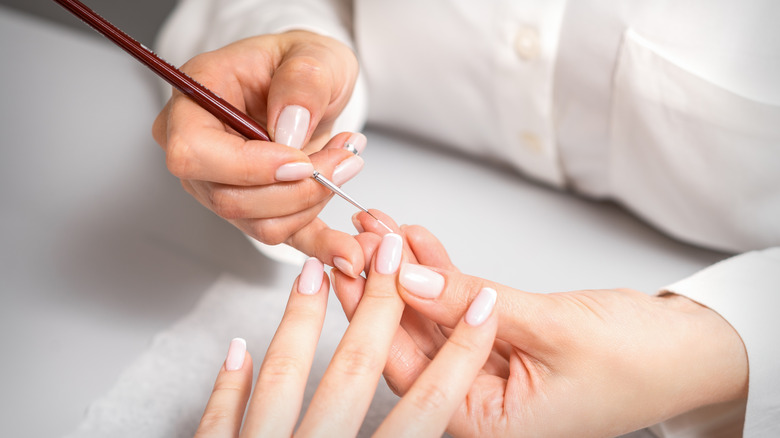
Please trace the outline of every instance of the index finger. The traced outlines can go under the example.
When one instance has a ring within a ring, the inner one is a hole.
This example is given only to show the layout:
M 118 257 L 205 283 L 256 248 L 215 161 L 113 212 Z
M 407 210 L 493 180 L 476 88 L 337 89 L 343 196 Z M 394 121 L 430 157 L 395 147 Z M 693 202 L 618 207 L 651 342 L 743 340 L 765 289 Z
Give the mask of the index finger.
M 386 362 L 392 342 L 400 321 L 404 306 L 396 290 L 396 273 L 401 261 L 403 246 L 403 239 L 398 234 L 387 234 L 383 238 L 373 262 L 366 284 L 365 292 L 348 328 L 338 347 L 328 368 L 320 383 L 299 429 L 302 435 L 317 433 L 327 436 L 354 436 L 358 431 L 369 406 Z
M 307 380 L 315 354 L 317 344 L 325 317 L 328 295 L 329 283 L 324 273 L 322 263 L 312 258 L 306 261 L 300 275 L 295 283 L 282 319 L 263 360 L 249 407 L 241 436 L 291 436 L 300 412 Z
M 246 139 L 229 129 L 219 120 L 186 96 L 178 93 L 172 99 L 164 125 L 165 131 L 163 145 L 165 150 L 168 168 L 174 175 L 182 179 L 202 180 L 234 185 L 264 185 L 282 181 L 292 181 L 306 178 L 312 174 L 314 169 L 308 157 L 304 152 L 276 143 Z M 295 174 L 285 176 L 277 171 L 283 166 Z

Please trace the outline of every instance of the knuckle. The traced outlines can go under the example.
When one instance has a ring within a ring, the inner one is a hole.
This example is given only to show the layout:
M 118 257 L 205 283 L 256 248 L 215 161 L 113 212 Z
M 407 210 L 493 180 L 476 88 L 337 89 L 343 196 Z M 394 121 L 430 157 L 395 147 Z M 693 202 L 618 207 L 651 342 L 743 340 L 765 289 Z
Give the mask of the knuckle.
M 223 187 L 216 187 L 209 191 L 209 202 L 214 212 L 218 215 L 226 219 L 238 219 L 246 217 L 246 211 L 241 202 L 241 198 L 234 188 Z
M 219 427 L 229 421 L 232 414 L 223 408 L 214 408 L 206 411 L 203 415 L 200 422 L 199 429 L 202 432 L 206 432 L 218 430 Z
M 380 372 L 384 364 L 384 362 L 374 350 L 365 346 L 348 346 L 338 353 L 338 360 L 334 360 L 334 364 L 340 372 L 345 375 L 362 377 L 371 375 Z
M 423 383 L 413 392 L 408 394 L 411 403 L 417 408 L 418 412 L 430 412 L 439 410 L 446 406 L 448 400 L 447 393 L 441 389 L 438 385 L 431 383 Z
M 285 228 L 280 226 L 275 219 L 267 219 L 265 220 L 256 220 L 252 227 L 253 232 L 252 235 L 258 240 L 269 245 L 277 245 L 285 242 L 289 236 L 289 234 Z
M 244 386 L 239 383 L 234 381 L 230 381 L 226 379 L 221 379 L 215 383 L 213 390 L 213 394 L 219 394 L 227 396 L 239 395 L 245 390 Z
M 290 59 L 284 63 L 287 74 L 294 76 L 296 80 L 317 85 L 321 85 L 325 83 L 326 71 L 319 60 L 312 56 L 301 55 Z
M 189 179 L 192 166 L 192 161 L 190 155 L 190 151 L 189 144 L 178 136 L 176 136 L 169 139 L 166 156 L 166 165 L 170 172 L 175 176 L 182 179 Z
M 467 356 L 473 354 L 475 352 L 480 350 L 480 344 L 475 340 L 470 338 L 460 337 L 458 338 L 454 337 L 450 337 L 447 342 L 459 351 L 462 356 Z
M 275 354 L 266 357 L 263 363 L 258 376 L 258 384 L 273 385 L 301 379 L 306 375 L 307 371 L 298 358 L 288 355 Z
M 162 110 L 155 119 L 152 126 L 152 135 L 154 139 L 160 146 L 164 148 L 167 143 L 167 130 L 166 126 L 167 118 L 168 113 L 164 110 Z
M 460 276 L 451 286 L 455 296 L 453 297 L 464 304 L 468 305 L 472 300 L 486 284 L 484 280 L 476 277 L 466 276 Z

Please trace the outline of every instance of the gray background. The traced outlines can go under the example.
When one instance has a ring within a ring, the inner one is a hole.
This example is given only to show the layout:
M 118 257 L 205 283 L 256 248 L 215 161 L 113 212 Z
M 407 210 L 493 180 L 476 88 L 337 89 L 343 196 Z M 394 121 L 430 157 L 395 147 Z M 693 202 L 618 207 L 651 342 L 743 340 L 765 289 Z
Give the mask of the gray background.
M 150 46 L 154 41 L 156 33 L 162 24 L 165 18 L 175 5 L 176 0 L 79 0 L 140 42 Z M 70 26 L 91 34 L 99 39 L 99 35 L 51 0 L 0 0 L 0 5 L 4 5 L 20 11 L 47 18 L 53 21 Z

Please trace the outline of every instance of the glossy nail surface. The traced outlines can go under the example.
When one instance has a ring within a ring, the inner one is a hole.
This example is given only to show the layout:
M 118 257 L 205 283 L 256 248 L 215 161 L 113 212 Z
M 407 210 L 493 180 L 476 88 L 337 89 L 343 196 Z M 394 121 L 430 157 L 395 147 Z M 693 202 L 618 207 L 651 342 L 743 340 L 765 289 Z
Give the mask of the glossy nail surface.
M 296 105 L 290 105 L 283 109 L 277 121 L 274 141 L 298 149 L 302 148 L 308 131 L 310 119 L 310 113 L 306 108 Z
M 233 338 L 230 343 L 225 363 L 225 369 L 228 371 L 233 371 L 241 369 L 243 365 L 246 353 L 246 341 L 241 338 Z
M 344 144 L 343 148 L 348 150 L 354 154 L 358 155 L 363 152 L 367 144 L 367 140 L 366 136 L 361 133 L 353 133 L 347 140 Z
M 354 155 L 342 161 L 334 170 L 332 176 L 332 182 L 340 186 L 356 176 L 364 167 L 364 161 L 360 156 Z
M 479 326 L 489 317 L 495 305 L 497 297 L 497 293 L 493 288 L 484 287 L 472 302 L 467 311 L 464 319 L 470 326 Z
M 298 293 L 306 295 L 314 295 L 320 290 L 323 281 L 324 265 L 317 259 L 313 257 L 309 257 L 305 262 L 300 276 L 298 282 Z
M 346 259 L 338 256 L 333 256 L 333 263 L 336 268 L 343 273 L 351 277 L 355 277 L 353 271 L 354 269 L 352 264 Z
M 403 246 L 403 241 L 400 235 L 392 233 L 384 235 L 378 249 L 375 264 L 376 271 L 381 274 L 391 274 L 395 273 L 399 266 L 401 261 Z
M 274 177 L 279 181 L 297 181 L 312 177 L 314 170 L 312 163 L 289 163 L 278 167 Z
M 402 286 L 410 293 L 422 298 L 430 299 L 437 298 L 441 293 L 444 287 L 444 277 L 440 274 L 426 267 L 420 265 L 405 263 L 401 268 L 399 279 Z
M 365 230 L 360 222 L 357 217 L 358 216 L 360 212 L 353 214 L 353 215 L 351 219 L 353 225 L 359 234 L 365 232 Z

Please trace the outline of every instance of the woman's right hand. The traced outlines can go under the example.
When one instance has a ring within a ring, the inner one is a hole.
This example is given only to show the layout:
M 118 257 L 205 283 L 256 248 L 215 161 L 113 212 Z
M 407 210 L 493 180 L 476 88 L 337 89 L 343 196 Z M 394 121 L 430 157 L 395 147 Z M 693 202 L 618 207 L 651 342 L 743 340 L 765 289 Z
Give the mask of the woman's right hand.
M 366 138 L 360 134 L 343 133 L 331 138 L 331 127 L 349 100 L 358 74 L 357 58 L 350 49 L 336 40 L 304 31 L 295 31 L 276 35 L 263 35 L 242 40 L 215 51 L 198 55 L 182 66 L 182 70 L 268 128 L 272 143 L 245 139 L 186 96 L 176 90 L 155 121 L 152 131 L 156 140 L 165 151 L 168 169 L 182 181 L 184 188 L 202 204 L 249 235 L 267 244 L 287 243 L 331 265 L 338 264 L 350 275 L 358 275 L 365 262 L 360 247 L 350 235 L 332 230 L 316 217 L 332 195 L 310 177 L 315 169 L 339 185 L 354 177 L 362 168 L 364 162 L 358 154 L 366 146 Z
M 303 416 L 299 421 L 302 403 L 327 307 L 329 283 L 320 261 L 308 259 L 293 288 L 281 322 L 265 356 L 253 391 L 252 386 L 252 363 L 243 340 L 232 340 L 226 360 L 219 374 L 196 435 L 200 437 L 337 436 L 356 436 L 369 409 L 405 305 L 397 293 L 397 271 L 402 262 L 403 241 L 399 235 L 389 234 L 382 239 L 369 267 L 364 294 Z M 437 355 L 383 421 L 373 436 L 380 437 L 413 436 L 428 437 L 440 436 L 484 363 L 495 336 L 497 321 L 494 313 L 495 291 L 483 290 L 475 299 Z

